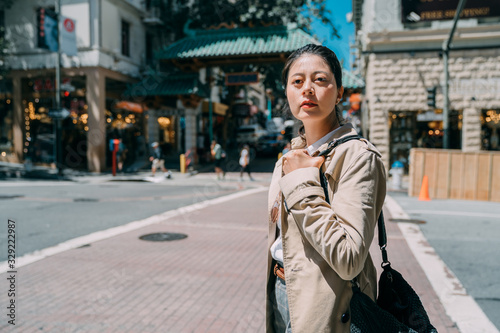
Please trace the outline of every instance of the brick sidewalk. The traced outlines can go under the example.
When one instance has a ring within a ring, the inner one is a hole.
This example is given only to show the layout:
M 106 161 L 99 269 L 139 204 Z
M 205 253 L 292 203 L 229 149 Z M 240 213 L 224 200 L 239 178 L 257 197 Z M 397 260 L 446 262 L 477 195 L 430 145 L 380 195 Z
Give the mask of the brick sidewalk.
M 165 332 L 172 333 L 195 332 L 264 332 L 265 313 L 264 297 L 267 233 L 267 192 L 263 191 L 223 203 L 207 207 L 166 221 L 58 254 L 35 263 L 19 268 L 17 276 L 17 314 L 15 331 L 22 332 Z M 439 332 L 458 332 L 449 320 L 425 276 L 413 257 L 395 224 L 388 224 L 389 257 L 395 268 L 400 271 L 421 296 L 425 306 Z M 139 236 L 155 232 L 171 232 L 188 234 L 186 239 L 167 242 L 151 242 L 139 240 Z M 6 274 L 1 274 L 2 300 L 6 298 Z M 0 331 L 12 329 L 3 313 Z M 378 263 L 380 256 L 378 246 L 372 247 L 374 260 Z

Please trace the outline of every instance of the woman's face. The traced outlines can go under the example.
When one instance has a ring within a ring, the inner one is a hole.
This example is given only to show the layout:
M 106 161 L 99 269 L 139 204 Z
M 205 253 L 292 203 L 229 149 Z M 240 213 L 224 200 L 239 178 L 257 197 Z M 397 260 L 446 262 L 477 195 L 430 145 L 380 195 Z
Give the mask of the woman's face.
M 335 106 L 341 99 L 343 92 L 343 87 L 338 88 L 333 74 L 330 67 L 322 57 L 310 54 L 305 54 L 298 58 L 291 66 L 288 75 L 288 80 L 286 90 L 287 99 L 292 113 L 294 117 L 301 121 L 306 125 L 325 121 L 329 119 L 336 121 L 335 110 Z

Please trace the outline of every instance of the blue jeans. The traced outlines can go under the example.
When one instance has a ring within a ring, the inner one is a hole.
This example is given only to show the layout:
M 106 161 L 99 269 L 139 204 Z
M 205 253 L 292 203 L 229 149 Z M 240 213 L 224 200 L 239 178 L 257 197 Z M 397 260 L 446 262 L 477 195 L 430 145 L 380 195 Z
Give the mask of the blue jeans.
M 286 285 L 284 281 L 276 276 L 275 287 L 271 297 L 271 301 L 273 306 L 274 320 L 274 328 L 275 332 L 280 333 L 291 333 L 291 325 L 288 304 L 288 300 L 286 290 Z

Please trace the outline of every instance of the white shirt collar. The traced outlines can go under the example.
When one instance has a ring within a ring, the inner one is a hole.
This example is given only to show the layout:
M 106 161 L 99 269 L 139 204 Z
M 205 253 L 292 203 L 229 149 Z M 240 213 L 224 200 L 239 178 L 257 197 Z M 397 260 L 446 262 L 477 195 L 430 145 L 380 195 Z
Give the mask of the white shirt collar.
M 308 153 L 308 154 L 312 156 L 323 144 L 329 141 L 330 141 L 331 137 L 343 126 L 340 126 L 334 130 L 330 132 L 320 139 L 306 148 Z

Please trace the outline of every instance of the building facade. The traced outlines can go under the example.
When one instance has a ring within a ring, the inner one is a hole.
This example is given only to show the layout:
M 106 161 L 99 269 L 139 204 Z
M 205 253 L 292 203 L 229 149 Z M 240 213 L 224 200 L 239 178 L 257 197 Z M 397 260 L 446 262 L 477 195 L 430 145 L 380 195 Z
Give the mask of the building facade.
M 141 0 L 61 0 L 61 15 L 75 20 L 78 55 L 71 57 L 63 54 L 61 61 L 61 106 L 70 111 L 70 116 L 62 122 L 62 143 L 63 149 L 61 162 L 65 167 L 86 169 L 93 172 L 103 172 L 109 157 L 108 141 L 115 135 L 122 136 L 130 144 L 137 144 L 145 126 L 141 110 L 122 109 L 116 106 L 122 99 L 122 93 L 128 85 L 138 80 L 145 66 L 146 30 L 143 20 L 147 12 Z M 55 10 L 55 1 L 38 0 L 34 1 L 20 0 L 13 2 L 11 7 L 0 12 L 8 45 L 8 51 L 3 60 L 6 71 L 2 79 L 1 99 L 2 110 L 1 123 L 2 160 L 22 163 L 29 159 L 35 163 L 54 163 L 54 122 L 49 115 L 49 110 L 55 107 L 55 69 L 57 65 L 57 54 L 38 47 L 38 12 L 40 8 Z
M 437 0 L 422 2 L 403 0 L 353 0 L 353 18 L 356 28 L 356 38 L 359 50 L 358 65 L 366 82 L 366 103 L 369 116 L 369 138 L 382 152 L 387 168 L 397 159 L 408 166 L 409 150 L 414 147 L 443 148 L 444 67 L 442 44 L 449 36 L 453 17 L 458 1 L 446 1 L 451 8 L 446 8 Z M 471 2 L 466 6 L 458 23 L 449 54 L 449 148 L 466 151 L 489 150 L 499 150 L 500 119 L 500 5 L 497 1 L 482 1 L 483 8 L 474 8 L 478 3 Z M 413 3 L 425 3 L 422 8 L 411 7 Z

